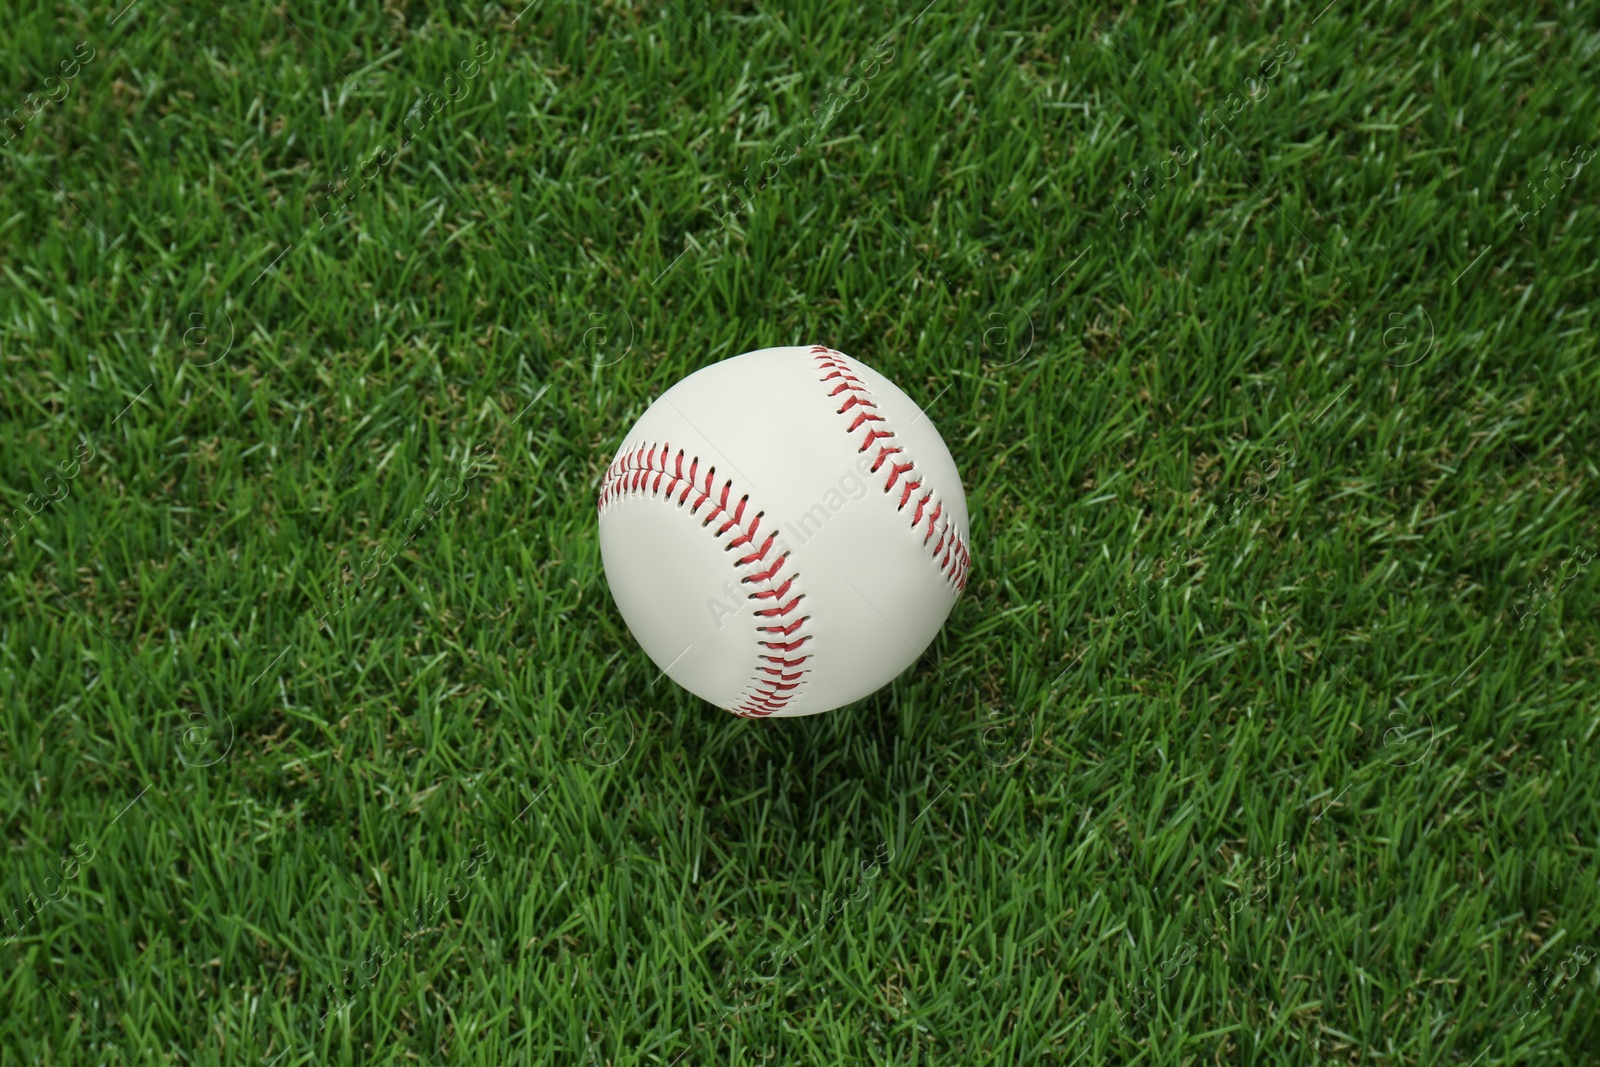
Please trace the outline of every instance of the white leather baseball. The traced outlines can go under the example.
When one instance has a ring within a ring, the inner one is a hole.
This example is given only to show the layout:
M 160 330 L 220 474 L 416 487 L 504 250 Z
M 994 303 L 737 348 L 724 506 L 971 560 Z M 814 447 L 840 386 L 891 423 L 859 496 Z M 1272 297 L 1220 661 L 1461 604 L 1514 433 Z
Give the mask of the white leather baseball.
M 966 500 L 955 464 L 931 421 L 898 387 L 860 362 L 821 345 L 756 350 L 707 367 L 678 382 L 647 409 L 627 436 L 603 479 L 598 501 L 601 554 L 618 610 L 649 657 L 674 681 L 711 703 L 742 716 L 794 716 L 829 711 L 869 695 L 916 661 L 937 633 L 965 585 L 969 564 Z

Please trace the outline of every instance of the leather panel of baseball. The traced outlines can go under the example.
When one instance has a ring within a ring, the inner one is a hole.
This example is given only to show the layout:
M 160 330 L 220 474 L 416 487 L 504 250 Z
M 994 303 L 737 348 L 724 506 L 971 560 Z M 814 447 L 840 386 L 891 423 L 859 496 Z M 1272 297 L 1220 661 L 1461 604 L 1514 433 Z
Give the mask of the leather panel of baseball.
M 917 660 L 938 632 L 964 586 L 968 565 L 966 500 L 955 464 L 930 419 L 894 384 L 853 358 L 818 345 L 764 349 L 727 359 L 685 377 L 650 405 L 623 441 L 602 483 L 598 526 L 604 570 L 621 616 L 650 659 L 679 685 L 723 709 L 754 717 L 807 715 L 832 710 L 873 693 Z

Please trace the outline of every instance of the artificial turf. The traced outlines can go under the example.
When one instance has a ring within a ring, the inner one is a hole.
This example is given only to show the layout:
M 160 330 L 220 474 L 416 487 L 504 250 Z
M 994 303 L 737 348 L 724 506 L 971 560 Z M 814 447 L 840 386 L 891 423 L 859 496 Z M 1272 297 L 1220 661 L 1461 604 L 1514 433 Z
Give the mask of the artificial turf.
M 904 8 L 821 4 L 186 4 L 5 4 L 0 142 L 0 442 L 4 511 L 0 1064 L 1510 1064 L 1600 1062 L 1596 588 L 1596 249 L 1600 44 L 1596 3 L 916 4 Z M 964 475 L 972 519 L 971 581 L 935 646 L 893 685 L 847 710 L 785 722 L 731 719 L 660 678 L 614 610 L 597 554 L 595 488 L 622 435 L 655 395 L 699 366 L 765 345 L 830 344 L 894 378 L 935 420 Z

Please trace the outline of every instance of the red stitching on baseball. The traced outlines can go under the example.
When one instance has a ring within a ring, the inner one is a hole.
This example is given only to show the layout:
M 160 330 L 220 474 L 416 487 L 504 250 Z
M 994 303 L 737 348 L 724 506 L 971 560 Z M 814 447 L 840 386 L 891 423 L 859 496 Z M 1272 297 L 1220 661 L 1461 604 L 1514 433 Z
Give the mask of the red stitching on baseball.
M 865 452 L 872 445 L 875 440 L 894 436 L 892 432 L 872 430 L 867 436 L 858 452 Z
M 719 493 L 715 485 L 715 467 L 708 467 L 700 489 L 699 458 L 694 456 L 686 476 L 681 465 L 686 451 L 680 448 L 674 456 L 669 443 L 643 445 L 626 453 L 608 468 L 598 498 L 598 510 L 603 513 L 607 506 L 626 494 L 639 494 L 660 498 L 681 508 L 692 493 L 699 493 L 688 511 L 695 516 L 708 501 L 713 505 L 699 525 L 707 529 L 720 514 L 729 517 L 710 533 L 721 541 L 731 530 L 738 533 L 723 545 L 726 551 L 755 546 L 764 512 L 758 510 L 745 528 L 744 518 L 749 502 L 748 493 L 731 502 L 732 480 L 724 480 Z M 801 592 L 786 603 L 758 610 L 757 645 L 771 654 L 758 654 L 747 689 L 751 690 L 729 711 L 744 717 L 766 717 L 782 710 L 796 695 L 809 669 L 803 668 L 811 655 L 788 656 L 813 638 L 809 633 L 790 640 L 811 617 L 807 614 L 781 625 L 765 622 L 789 616 L 805 598 Z M 767 534 L 759 549 L 743 555 L 732 564 L 740 572 L 753 565 L 760 565 L 754 573 L 741 574 L 741 584 L 755 583 L 768 587 L 748 594 L 751 600 L 777 603 L 788 597 L 799 575 L 790 567 L 788 554 L 782 554 L 768 566 L 765 560 L 776 539 L 776 532 Z M 672 498 L 680 481 L 684 485 L 676 500 Z M 784 573 L 781 585 L 771 586 Z
M 787 554 L 778 558 L 769 570 L 745 577 L 742 581 L 747 582 L 766 582 L 771 580 L 787 559 Z M 771 535 L 766 544 L 770 545 L 775 535 Z M 747 562 L 753 558 L 761 557 L 747 557 L 740 563 Z
M 873 423 L 886 424 L 886 420 L 875 412 L 878 404 L 855 394 L 871 394 L 844 355 L 821 345 L 813 345 L 810 350 L 820 371 L 827 371 L 819 380 L 824 383 L 839 382 L 827 395 L 834 398 L 849 390 L 852 394 L 837 410 L 838 415 L 848 415 L 853 406 L 857 410 L 846 429 L 846 433 L 855 433 L 865 426 L 866 432 L 858 452 L 864 453 L 881 439 L 895 437 L 894 430 L 876 428 Z M 927 517 L 928 528 L 923 540 L 924 546 L 938 533 L 931 555 L 943 575 L 959 592 L 964 590 L 970 566 L 970 556 L 964 538 L 948 519 L 942 526 L 937 523 L 944 511 L 943 503 L 935 499 L 936 493 L 930 488 L 919 499 L 910 523 L 913 531 L 921 524 L 926 505 L 933 500 L 933 510 Z M 915 461 L 906 456 L 900 446 L 881 446 L 870 471 L 876 475 L 887 460 L 890 466 L 883 492 L 890 493 L 903 473 L 907 475 L 896 509 L 903 512 L 916 491 L 924 487 L 921 478 L 914 473 Z M 898 455 L 903 462 L 890 461 L 890 455 Z

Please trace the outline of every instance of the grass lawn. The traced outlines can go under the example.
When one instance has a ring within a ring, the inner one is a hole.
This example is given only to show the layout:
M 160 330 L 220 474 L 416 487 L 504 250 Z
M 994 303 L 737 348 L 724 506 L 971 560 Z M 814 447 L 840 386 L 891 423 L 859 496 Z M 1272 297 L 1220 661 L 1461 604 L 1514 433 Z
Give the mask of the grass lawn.
M 1600 1064 L 1600 567 L 1600 374 L 1595 331 L 1600 245 L 1600 3 L 1576 3 L 916 4 L 236 3 L 4 4 L 0 153 L 0 564 L 0 1065 L 297 1064 Z M 615 610 L 598 557 L 595 491 L 624 433 L 654 397 L 691 370 L 761 346 L 829 344 L 894 378 L 933 418 L 962 471 L 972 516 L 969 586 L 923 660 L 862 703 L 814 718 L 736 720 L 660 678 Z

